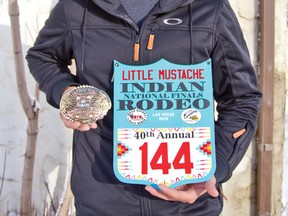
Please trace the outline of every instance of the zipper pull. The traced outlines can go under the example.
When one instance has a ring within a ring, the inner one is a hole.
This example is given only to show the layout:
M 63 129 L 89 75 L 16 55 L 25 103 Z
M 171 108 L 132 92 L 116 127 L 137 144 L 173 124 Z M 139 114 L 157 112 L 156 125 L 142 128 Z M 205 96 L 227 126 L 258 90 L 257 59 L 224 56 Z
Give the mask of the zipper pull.
M 154 45 L 155 33 L 154 35 L 155 29 L 152 29 L 149 35 L 148 43 L 147 46 L 147 50 L 152 50 Z
M 137 61 L 135 62 L 139 61 L 139 56 L 140 46 L 139 41 L 139 37 L 138 35 L 134 44 L 134 61 Z

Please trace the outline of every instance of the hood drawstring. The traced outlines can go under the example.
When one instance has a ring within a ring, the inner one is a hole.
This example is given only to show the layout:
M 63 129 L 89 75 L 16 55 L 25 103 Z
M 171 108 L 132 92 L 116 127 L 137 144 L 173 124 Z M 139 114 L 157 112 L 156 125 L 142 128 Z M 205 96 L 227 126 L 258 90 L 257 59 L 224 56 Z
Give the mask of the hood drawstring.
M 88 0 L 86 0 L 85 4 L 84 15 L 83 21 L 82 36 L 82 55 L 81 68 L 82 73 L 84 69 L 85 50 L 86 34 L 86 24 L 88 9 Z
M 193 35 L 193 21 L 192 17 L 193 15 L 192 10 L 192 6 L 194 1 L 192 1 L 189 6 L 189 17 L 190 15 L 189 21 L 190 37 L 190 64 L 193 64 L 194 62 L 193 49 L 194 51 Z

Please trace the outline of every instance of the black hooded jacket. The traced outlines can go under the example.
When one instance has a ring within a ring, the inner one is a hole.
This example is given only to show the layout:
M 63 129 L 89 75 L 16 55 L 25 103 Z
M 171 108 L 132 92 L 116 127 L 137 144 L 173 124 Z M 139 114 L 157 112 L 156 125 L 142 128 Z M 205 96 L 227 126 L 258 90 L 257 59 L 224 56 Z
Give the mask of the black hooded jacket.
M 140 29 L 127 14 L 124 8 L 118 0 L 60 0 L 52 11 L 50 16 L 32 48 L 28 51 L 27 58 L 30 70 L 35 79 L 39 82 L 40 89 L 46 93 L 47 101 L 58 109 L 61 96 L 67 86 L 88 84 L 103 90 L 112 98 L 113 86 L 111 79 L 113 75 L 113 60 L 117 60 L 125 64 L 136 65 L 149 64 L 157 61 L 162 58 L 177 64 L 196 64 L 212 58 L 214 98 L 217 103 L 218 115 L 215 122 L 215 128 L 217 168 L 215 174 L 218 183 L 223 183 L 231 177 L 233 171 L 243 157 L 254 135 L 257 125 L 257 118 L 261 95 L 257 88 L 257 82 L 255 72 L 251 64 L 246 44 L 237 20 L 227 0 L 161 0 L 143 22 Z M 71 183 L 77 209 L 77 215 L 138 216 L 148 216 L 189 215 L 198 216 L 219 215 L 222 209 L 222 197 L 213 198 L 206 194 L 202 196 L 193 204 L 186 204 L 178 202 L 167 202 L 151 196 L 145 191 L 144 186 L 125 184 L 118 181 L 114 175 L 112 161 L 113 114 L 111 110 L 104 119 L 98 122 L 98 129 L 85 132 L 74 131 L 73 148 L 73 167 Z M 76 59 L 77 69 L 77 75 L 72 75 L 68 67 L 72 59 Z M 232 134 L 242 129 L 246 129 L 245 133 L 239 137 Z M 155 37 L 152 46 L 147 47 L 151 34 Z M 138 45 L 140 50 L 133 49 Z

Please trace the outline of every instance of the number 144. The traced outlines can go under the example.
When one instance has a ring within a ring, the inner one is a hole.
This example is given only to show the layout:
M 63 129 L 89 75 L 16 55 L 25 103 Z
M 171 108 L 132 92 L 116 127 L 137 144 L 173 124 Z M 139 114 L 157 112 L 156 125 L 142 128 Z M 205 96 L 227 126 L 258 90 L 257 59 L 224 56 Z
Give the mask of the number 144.
M 168 150 L 168 143 L 166 142 L 162 142 L 159 146 L 155 153 L 150 162 L 150 166 L 152 170 L 162 170 L 163 175 L 164 174 L 169 174 L 169 169 L 170 171 L 172 164 L 175 170 L 176 169 L 183 169 L 185 170 L 185 174 L 191 174 L 191 170 L 193 169 L 193 163 L 191 162 L 190 147 L 190 143 L 188 142 L 183 142 L 176 155 L 171 165 L 170 161 L 169 163 Z M 146 142 L 145 141 L 143 145 L 139 147 L 140 152 L 141 150 L 142 162 L 142 169 L 141 167 L 142 174 L 148 174 L 148 143 Z M 159 159 L 162 158 L 162 160 Z

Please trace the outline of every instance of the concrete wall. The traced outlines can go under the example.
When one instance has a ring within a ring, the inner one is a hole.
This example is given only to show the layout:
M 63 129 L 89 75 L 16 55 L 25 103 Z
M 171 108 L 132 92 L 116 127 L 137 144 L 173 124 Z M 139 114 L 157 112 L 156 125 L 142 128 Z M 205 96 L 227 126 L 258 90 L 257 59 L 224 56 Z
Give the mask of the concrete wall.
M 273 159 L 272 188 L 271 206 L 272 204 L 272 215 L 279 216 L 277 215 L 288 216 L 288 187 L 287 170 L 288 166 L 287 151 L 287 141 L 285 141 L 285 107 L 287 92 L 287 83 L 286 78 L 288 70 L 288 0 L 275 0 L 275 63 L 274 102 L 273 141 L 274 146 Z M 254 141 L 250 147 L 245 157 L 235 171 L 233 177 L 228 183 L 224 185 L 224 190 L 229 200 L 225 202 L 225 207 L 222 215 L 231 215 L 234 211 L 234 215 L 257 215 L 256 206 L 256 168 L 257 164 L 256 153 L 256 142 Z M 252 2 L 238 1 L 230 1 L 237 15 L 246 38 L 254 65 L 257 67 L 256 61 L 257 39 L 257 1 L 254 1 L 254 7 L 248 6 Z M 285 166 L 286 170 L 282 168 Z
M 7 1 L 0 0 L 0 73 L 2 78 L 0 82 L 0 97 L 2 101 L 0 105 L 0 209 L 0 215 L 15 215 L 19 209 L 19 204 L 21 185 L 21 179 L 26 139 L 26 119 L 24 115 L 18 98 L 14 67 Z M 43 215 L 43 209 L 51 213 L 50 201 L 47 189 L 47 185 L 56 204 L 61 198 L 65 185 L 69 177 L 71 153 L 71 131 L 64 128 L 58 117 L 58 111 L 50 107 L 45 101 L 45 96 L 41 93 L 40 103 L 41 107 L 39 123 L 40 127 L 38 138 L 35 169 L 33 195 L 34 205 L 38 215 Z M 273 215 L 281 215 L 281 211 L 288 199 L 287 192 L 282 192 L 282 183 L 287 181 L 287 177 L 282 181 L 282 174 L 284 135 L 284 119 L 286 87 L 287 61 L 287 32 L 286 19 L 283 15 L 287 13 L 287 0 L 276 0 L 277 15 L 276 20 L 277 39 L 276 44 L 276 73 L 275 78 L 276 82 L 274 123 L 275 133 L 274 137 L 275 151 L 273 175 Z M 224 185 L 224 192 L 228 199 L 225 203 L 223 215 L 256 215 L 255 204 L 255 195 L 256 155 L 256 145 L 254 141 L 247 154 L 228 183 Z M 39 29 L 48 15 L 51 8 L 57 0 L 19 0 L 22 38 L 24 53 L 33 42 Z M 257 39 L 258 33 L 257 24 L 258 0 L 230 0 L 231 4 L 234 9 L 242 27 L 250 52 L 253 64 L 257 67 Z M 29 91 L 33 96 L 34 88 L 34 82 L 26 68 Z M 5 161 L 5 151 L 7 157 Z
M 275 27 L 276 31 L 275 36 L 275 74 L 274 103 L 274 130 L 273 139 L 275 148 L 273 156 L 273 185 L 272 190 L 273 192 L 272 197 L 273 211 L 274 215 L 281 215 L 282 210 L 282 216 L 288 216 L 288 145 L 287 138 L 288 134 L 287 113 L 285 116 L 285 109 L 287 111 L 287 98 L 288 82 L 287 78 L 288 72 L 288 0 L 276 0 L 276 4 Z M 282 199 L 278 196 L 282 193 Z M 286 124 L 286 127 L 282 127 Z M 280 165 L 283 164 L 283 167 Z
M 256 206 L 256 189 L 255 185 L 256 177 L 255 179 L 256 171 L 256 144 L 254 140 L 250 146 L 245 156 L 239 165 L 234 172 L 232 178 L 228 182 L 223 185 L 224 193 L 226 195 L 227 199 L 224 204 L 223 216 L 237 215 L 256 215 L 255 204 Z M 235 0 L 231 0 L 230 2 L 239 21 L 244 34 L 245 39 L 248 46 L 251 58 L 252 63 L 256 69 L 257 67 L 257 55 L 258 23 L 258 17 L 259 11 L 258 1 L 245 0 L 239 1 Z

